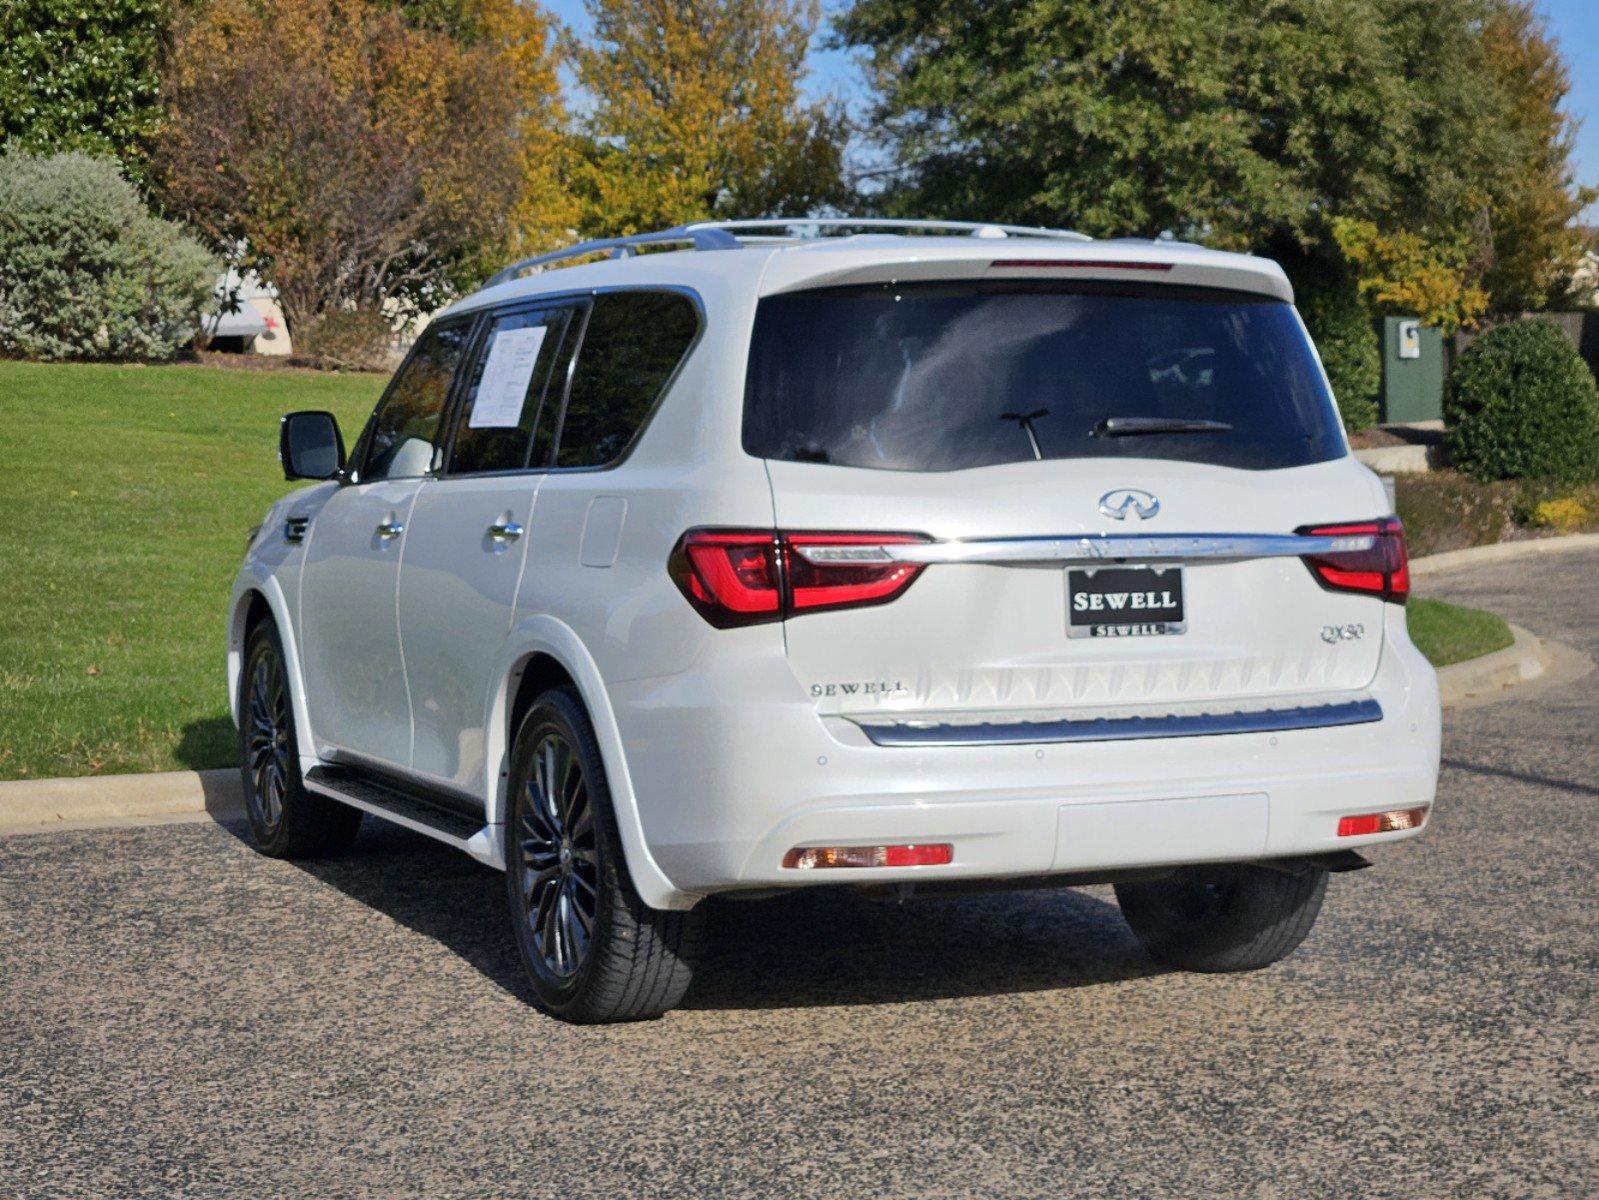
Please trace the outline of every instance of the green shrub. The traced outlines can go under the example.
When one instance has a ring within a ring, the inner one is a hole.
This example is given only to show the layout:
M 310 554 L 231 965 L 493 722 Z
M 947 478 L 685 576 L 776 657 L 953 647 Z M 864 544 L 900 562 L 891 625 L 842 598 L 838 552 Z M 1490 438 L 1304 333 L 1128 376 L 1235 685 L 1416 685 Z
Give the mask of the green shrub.
M 1303 297 L 1301 308 L 1329 378 L 1346 429 L 1353 434 L 1376 423 L 1379 418 L 1378 398 L 1382 382 L 1381 348 L 1371 312 L 1352 287 L 1325 286 Z
M 394 331 L 391 322 L 379 312 L 368 310 L 330 311 L 293 329 L 294 354 L 297 361 L 326 369 L 389 371 L 395 368 Z
M 1477 339 L 1459 358 L 1445 385 L 1444 418 L 1449 428 L 1449 448 L 1456 467 L 1480 480 L 1527 479 L 1579 484 L 1599 478 L 1599 392 L 1592 373 L 1555 323 L 1535 318 L 1494 327 Z
M 1505 483 L 1483 484 L 1450 470 L 1395 475 L 1396 511 L 1404 525 L 1411 555 L 1418 556 L 1500 542 L 1515 530 L 1517 511 L 1517 485 Z
M 0 356 L 46 359 L 165 359 L 193 338 L 218 276 L 218 265 L 204 248 L 173 223 L 153 217 L 115 162 L 74 152 L 45 158 L 18 153 L 0 155 Z
M 159 66 L 169 14 L 167 0 L 5 0 L 0 5 L 0 144 L 32 153 L 53 153 L 72 150 L 119 157 L 140 183 L 150 144 L 161 120 Z

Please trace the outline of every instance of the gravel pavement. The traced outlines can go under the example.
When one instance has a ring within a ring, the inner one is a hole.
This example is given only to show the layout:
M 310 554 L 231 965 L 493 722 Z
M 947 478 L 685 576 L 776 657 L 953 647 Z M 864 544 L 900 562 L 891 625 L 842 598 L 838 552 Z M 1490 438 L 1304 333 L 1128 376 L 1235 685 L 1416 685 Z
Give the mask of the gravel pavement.
M 255 856 L 234 826 L 166 826 L 0 839 L 0 1197 L 989 1197 L 1360 1198 L 1599 1198 L 1599 673 L 1447 717 L 1440 807 L 1428 836 L 1361 873 L 1335 878 L 1319 925 L 1296 957 L 1252 976 L 1205 977 L 1163 972 L 1143 956 L 1104 890 L 1019 893 L 895 906 L 821 894 L 716 910 L 717 949 L 684 1009 L 649 1025 L 569 1028 L 531 1010 L 508 933 L 501 877 L 444 848 L 372 820 L 350 858 L 298 866 Z M 1425 580 L 1427 594 L 1478 604 L 1599 658 L 1599 551 L 1485 567 Z

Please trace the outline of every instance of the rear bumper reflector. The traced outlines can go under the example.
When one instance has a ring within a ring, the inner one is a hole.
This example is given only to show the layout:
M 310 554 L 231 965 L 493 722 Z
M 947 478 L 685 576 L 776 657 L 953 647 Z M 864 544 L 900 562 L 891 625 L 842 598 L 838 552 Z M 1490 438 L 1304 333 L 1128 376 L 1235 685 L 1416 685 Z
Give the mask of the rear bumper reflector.
M 1384 716 L 1377 700 L 1365 698 L 1346 702 L 1223 713 L 1069 719 L 1007 723 L 920 723 L 855 721 L 873 743 L 880 746 L 923 747 L 1095 742 L 1277 732 L 1334 727 L 1377 722 Z

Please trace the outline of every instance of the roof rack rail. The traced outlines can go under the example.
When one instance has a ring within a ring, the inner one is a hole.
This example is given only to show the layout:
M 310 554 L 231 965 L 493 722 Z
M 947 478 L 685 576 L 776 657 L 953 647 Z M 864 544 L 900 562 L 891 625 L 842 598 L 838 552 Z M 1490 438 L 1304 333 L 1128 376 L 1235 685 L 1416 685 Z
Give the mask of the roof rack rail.
M 741 245 L 733 235 L 714 229 L 689 230 L 686 226 L 672 229 L 616 238 L 586 241 L 560 250 L 533 256 L 514 262 L 492 276 L 483 286 L 490 287 L 513 280 L 533 269 L 570 259 L 605 253 L 615 258 L 629 257 L 641 246 L 668 244 L 687 244 L 698 250 L 737 249 Z
M 929 219 L 838 217 L 766 218 L 694 222 L 676 227 L 672 232 L 719 230 L 735 234 L 742 230 L 752 231 L 752 238 L 761 238 L 760 230 L 778 230 L 774 240 L 802 240 L 806 237 L 820 237 L 826 230 L 859 229 L 889 232 L 919 230 L 949 232 L 984 238 L 1028 237 L 1076 241 L 1092 241 L 1087 235 L 1071 230 L 995 223 Z M 814 231 L 797 237 L 780 231 L 804 229 Z
M 1092 241 L 1087 235 L 1068 230 L 979 222 L 877 218 L 824 217 L 820 218 L 765 218 L 694 222 L 664 230 L 616 238 L 593 240 L 515 261 L 492 276 L 483 286 L 490 287 L 516 279 L 527 272 L 559 262 L 604 253 L 618 259 L 634 255 L 641 246 L 686 244 L 697 250 L 736 249 L 748 242 L 789 242 L 820 238 L 827 230 L 924 231 L 955 233 L 981 238 L 1025 237 L 1075 241 Z M 796 235 L 795 230 L 812 231 Z M 736 234 L 747 231 L 742 239 Z

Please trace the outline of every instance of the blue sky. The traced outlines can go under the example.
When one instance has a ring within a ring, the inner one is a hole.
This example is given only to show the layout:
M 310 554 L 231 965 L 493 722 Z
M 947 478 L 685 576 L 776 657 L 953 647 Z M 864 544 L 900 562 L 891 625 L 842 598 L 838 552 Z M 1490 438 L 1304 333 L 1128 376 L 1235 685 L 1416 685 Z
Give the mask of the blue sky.
M 1577 135 L 1574 158 L 1580 182 L 1599 185 L 1599 0 L 1539 0 L 1539 6 L 1559 42 L 1570 71 L 1572 87 L 1566 109 L 1583 123 Z M 866 97 L 863 73 L 849 55 L 835 51 L 818 50 L 813 56 L 812 73 L 807 89 L 813 93 L 831 93 L 857 105 Z M 564 22 L 580 29 L 586 24 L 582 0 L 544 0 L 545 6 Z M 845 6 L 838 0 L 824 0 L 824 11 L 830 14 Z M 1587 211 L 1588 220 L 1599 222 L 1599 203 Z

